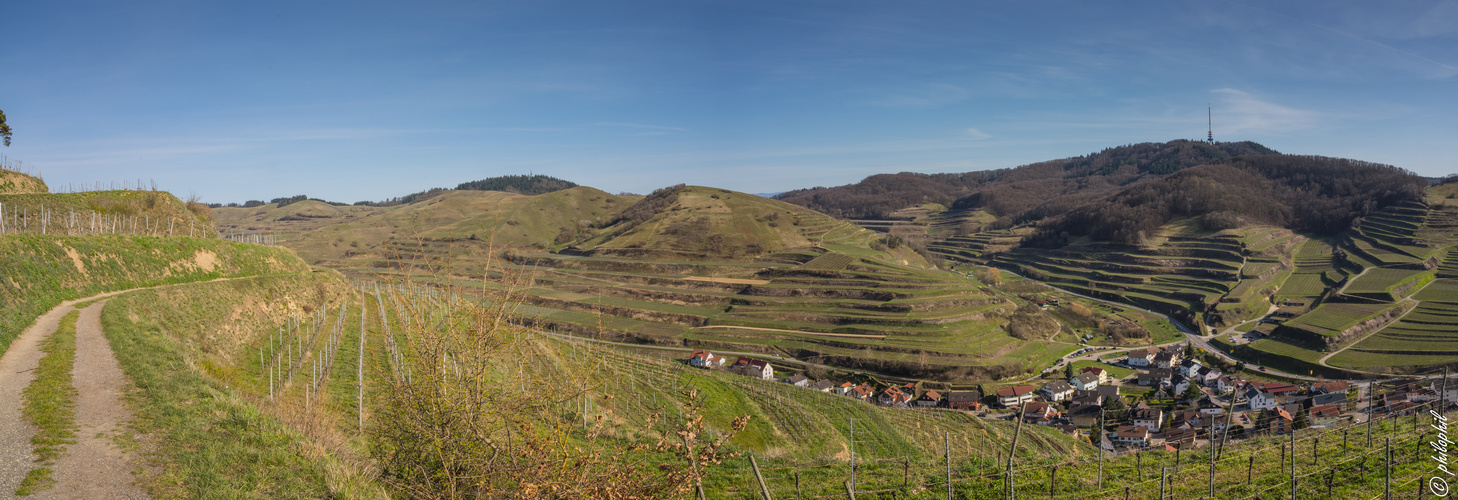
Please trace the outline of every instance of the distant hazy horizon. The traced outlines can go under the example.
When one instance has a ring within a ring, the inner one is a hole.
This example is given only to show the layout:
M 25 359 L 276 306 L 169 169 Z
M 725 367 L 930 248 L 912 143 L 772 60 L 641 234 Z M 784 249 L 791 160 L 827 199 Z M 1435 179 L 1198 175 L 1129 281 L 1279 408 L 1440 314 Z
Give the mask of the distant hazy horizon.
M 14 145 L 0 152 L 38 168 L 53 185 L 143 178 L 173 192 L 222 203 L 302 194 L 342 202 L 378 200 L 491 176 L 542 173 L 612 192 L 644 192 L 680 182 L 758 193 L 851 183 L 876 173 L 981 171 L 1091 153 L 1122 144 L 1205 138 L 1208 102 L 1217 141 L 1251 140 L 1285 153 L 1326 155 L 1387 163 L 1433 178 L 1458 171 L 1458 93 L 1458 3 L 1433 1 L 1390 4 L 1279 3 L 1014 4 L 823 2 L 808 3 L 536 2 L 522 4 L 341 2 L 327 5 L 266 2 L 246 5 L 82 2 L 8 4 L 0 21 L 8 36 L 0 58 L 0 106 L 14 130 Z

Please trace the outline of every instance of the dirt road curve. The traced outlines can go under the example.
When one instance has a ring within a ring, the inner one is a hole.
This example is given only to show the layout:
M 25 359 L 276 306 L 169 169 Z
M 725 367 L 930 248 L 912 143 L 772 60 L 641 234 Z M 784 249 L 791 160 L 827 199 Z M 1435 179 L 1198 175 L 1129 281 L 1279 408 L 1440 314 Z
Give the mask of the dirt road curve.
M 73 370 L 73 385 L 79 390 L 74 413 L 78 427 L 77 442 L 68 446 L 53 466 L 54 487 L 40 492 L 31 498 L 146 498 L 145 492 L 132 484 L 135 465 L 128 466 L 129 457 L 114 446 L 109 436 L 131 416 L 118 398 L 127 381 L 102 333 L 99 317 L 104 301 L 93 304 L 82 311 L 77 324 L 76 355 Z M 39 349 L 39 343 L 55 331 L 61 318 L 73 310 L 73 304 L 125 292 L 117 291 L 78 300 L 65 302 L 43 315 L 17 338 L 0 359 L 0 496 L 12 496 L 24 477 L 35 465 L 30 440 L 36 431 L 22 416 L 22 392 L 34 379 L 34 372 L 43 354 Z

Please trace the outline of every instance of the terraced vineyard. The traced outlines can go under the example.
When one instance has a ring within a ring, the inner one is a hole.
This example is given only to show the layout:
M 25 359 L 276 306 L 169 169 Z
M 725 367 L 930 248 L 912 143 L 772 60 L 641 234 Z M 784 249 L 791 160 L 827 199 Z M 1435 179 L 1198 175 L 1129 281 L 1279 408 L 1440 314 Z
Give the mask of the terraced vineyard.
M 1234 324 L 1266 311 L 1266 297 L 1275 291 L 1289 273 L 1292 249 L 1306 239 L 1285 230 L 1257 227 L 1202 235 L 1165 235 L 1153 246 L 1140 247 L 1099 244 L 1074 245 L 1057 250 L 1020 249 L 993 255 L 990 264 L 1009 267 L 1032 278 L 1052 283 L 1079 293 L 1131 303 L 1188 321 L 1194 320 L 1197 312 L 1213 325 Z
M 1412 297 L 1420 302 L 1415 308 L 1401 319 L 1353 345 L 1347 350 L 1332 357 L 1328 362 L 1333 365 L 1369 370 L 1376 368 L 1394 369 L 1448 362 L 1458 358 L 1458 279 L 1441 278 L 1434 281 Z
M 1295 269 L 1276 294 L 1277 301 L 1293 300 L 1304 301 L 1313 300 L 1323 295 L 1326 290 L 1343 282 L 1346 277 L 1345 271 L 1338 267 L 1333 255 L 1333 247 L 1325 241 L 1311 239 L 1302 244 L 1294 258 Z

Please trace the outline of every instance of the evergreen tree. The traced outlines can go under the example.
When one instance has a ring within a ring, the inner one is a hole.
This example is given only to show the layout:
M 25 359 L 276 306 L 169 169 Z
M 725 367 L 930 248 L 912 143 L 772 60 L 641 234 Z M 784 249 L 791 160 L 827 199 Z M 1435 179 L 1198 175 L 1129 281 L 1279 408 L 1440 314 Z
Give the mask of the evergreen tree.
M 1310 426 L 1306 411 L 1298 410 L 1293 417 L 1293 422 L 1292 426 L 1294 430 L 1299 430 L 1307 428 Z
M 11 145 L 12 131 L 11 127 L 6 122 L 6 118 L 2 110 L 0 110 L 0 139 L 3 139 L 3 144 L 7 147 Z

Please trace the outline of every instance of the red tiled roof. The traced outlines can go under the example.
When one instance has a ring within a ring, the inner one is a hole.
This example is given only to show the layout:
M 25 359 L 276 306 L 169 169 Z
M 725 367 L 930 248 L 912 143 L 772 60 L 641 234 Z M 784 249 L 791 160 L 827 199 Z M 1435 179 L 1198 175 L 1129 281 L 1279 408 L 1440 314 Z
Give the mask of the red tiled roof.
M 1035 392 L 1038 388 L 1034 386 L 1024 385 L 1019 385 L 996 390 L 996 395 L 1000 397 L 1019 396 L 1030 393 Z

